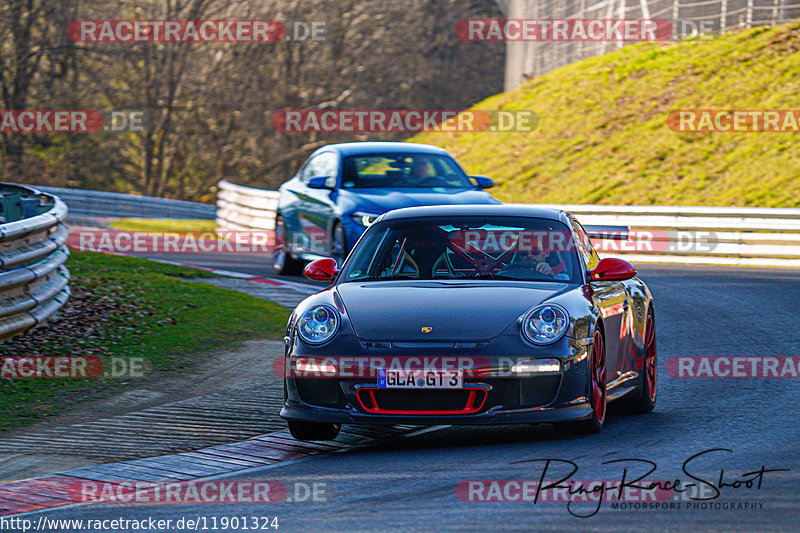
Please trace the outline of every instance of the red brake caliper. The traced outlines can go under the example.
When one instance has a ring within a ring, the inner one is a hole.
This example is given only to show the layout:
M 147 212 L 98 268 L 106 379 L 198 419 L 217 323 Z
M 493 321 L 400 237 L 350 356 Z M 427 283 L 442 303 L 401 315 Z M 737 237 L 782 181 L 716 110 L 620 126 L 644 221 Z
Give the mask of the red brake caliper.
M 602 334 L 599 330 L 595 332 L 593 342 L 592 365 L 592 390 L 595 414 L 601 423 L 604 421 L 606 406 L 605 366 Z
M 655 332 L 653 317 L 649 315 L 647 321 L 646 346 L 646 367 L 647 377 L 649 384 L 649 396 L 651 401 L 655 400 L 657 388 L 657 364 L 656 355 Z

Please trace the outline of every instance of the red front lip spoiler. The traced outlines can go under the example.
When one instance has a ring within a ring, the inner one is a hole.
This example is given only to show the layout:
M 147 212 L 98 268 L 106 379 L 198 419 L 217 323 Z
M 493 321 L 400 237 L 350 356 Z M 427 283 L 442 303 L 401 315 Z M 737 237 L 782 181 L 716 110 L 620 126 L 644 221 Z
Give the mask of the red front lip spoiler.
M 464 409 L 450 410 L 388 410 L 380 408 L 374 394 L 375 390 L 387 390 L 374 387 L 362 387 L 358 389 L 356 395 L 361 407 L 365 412 L 373 414 L 422 415 L 451 415 L 474 414 L 480 411 L 485 403 L 488 395 L 484 388 L 467 386 L 460 390 L 469 390 L 470 392 Z M 364 396 L 366 396 L 372 406 L 371 408 L 366 405 Z M 483 394 L 479 404 L 475 405 L 479 394 Z

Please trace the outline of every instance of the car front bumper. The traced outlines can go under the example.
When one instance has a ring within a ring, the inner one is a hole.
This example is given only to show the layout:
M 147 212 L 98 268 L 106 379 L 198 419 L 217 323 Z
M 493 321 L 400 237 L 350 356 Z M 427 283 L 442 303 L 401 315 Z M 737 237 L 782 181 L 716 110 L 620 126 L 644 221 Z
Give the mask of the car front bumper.
M 367 425 L 384 424 L 439 425 L 486 425 L 561 422 L 585 420 L 591 417 L 592 409 L 587 401 L 579 404 L 556 408 L 542 408 L 537 410 L 505 411 L 490 412 L 468 415 L 386 415 L 370 414 L 349 410 L 323 408 L 311 406 L 285 405 L 281 411 L 281 416 L 288 420 L 344 424 Z
M 558 357 L 562 363 L 562 372 L 522 377 L 505 373 L 500 376 L 465 375 L 463 389 L 378 389 L 376 377 L 297 377 L 290 374 L 285 377 L 286 397 L 280 415 L 287 420 L 352 424 L 405 424 L 422 425 L 454 424 L 470 425 L 556 422 L 585 420 L 592 416 L 592 409 L 588 397 L 588 356 L 591 346 L 570 341 L 561 346 L 570 354 Z M 482 358 L 491 365 L 498 363 L 500 358 Z

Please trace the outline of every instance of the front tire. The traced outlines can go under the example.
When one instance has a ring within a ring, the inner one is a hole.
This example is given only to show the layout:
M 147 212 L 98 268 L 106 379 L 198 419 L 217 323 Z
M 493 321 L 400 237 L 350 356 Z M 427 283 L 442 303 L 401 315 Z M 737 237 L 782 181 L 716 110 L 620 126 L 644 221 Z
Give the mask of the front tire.
M 287 236 L 285 221 L 281 215 L 277 215 L 275 225 L 275 245 L 272 252 L 272 265 L 274 270 L 280 275 L 299 275 L 303 267 L 303 263 L 293 258 L 286 244 L 286 234 Z
M 607 411 L 607 386 L 605 380 L 605 350 L 602 330 L 598 327 L 594 332 L 590 365 L 590 400 L 592 407 L 592 414 L 591 419 L 574 422 L 555 423 L 554 428 L 559 432 L 569 434 L 588 434 L 600 432 L 604 423 Z
M 340 424 L 322 423 L 313 422 L 295 421 L 289 420 L 288 425 L 290 432 L 295 439 L 305 441 L 322 441 L 335 439 L 339 433 L 341 426 Z

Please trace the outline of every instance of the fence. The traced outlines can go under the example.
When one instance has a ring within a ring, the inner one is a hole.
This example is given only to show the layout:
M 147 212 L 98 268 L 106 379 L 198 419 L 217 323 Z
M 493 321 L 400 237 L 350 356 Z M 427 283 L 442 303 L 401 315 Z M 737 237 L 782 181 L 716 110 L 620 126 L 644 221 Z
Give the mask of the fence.
M 211 220 L 215 218 L 216 208 L 212 205 L 180 200 L 100 191 L 47 187 L 38 187 L 41 191 L 58 195 L 67 205 L 71 215 L 76 216 L 152 218 L 195 219 Z
M 800 267 L 800 209 L 788 208 L 764 208 L 574 205 L 542 204 L 542 206 L 562 209 L 575 215 L 583 224 L 602 226 L 626 226 L 630 228 L 629 241 L 597 241 L 603 256 L 619 256 L 636 263 L 714 264 L 719 265 Z M 221 228 L 229 230 L 273 230 L 279 192 L 245 187 L 223 181 L 218 184 L 218 223 Z M 652 246 L 646 246 L 645 239 L 654 241 Z
M 68 211 L 66 204 L 57 197 L 26 187 L 0 184 L 0 340 L 19 335 L 47 320 L 66 303 L 70 295 L 69 272 L 65 265 L 70 253 L 65 244 L 68 232 L 63 223 Z
M 688 30 L 699 29 L 699 23 L 707 21 L 712 32 L 718 34 L 734 29 L 784 23 L 800 17 L 800 0 L 563 0 L 508 0 L 500 4 L 506 8 L 507 18 L 514 19 L 665 19 L 671 21 L 674 28 L 680 30 L 683 22 Z M 600 55 L 623 46 L 623 42 L 596 41 L 550 42 L 528 41 L 515 41 L 506 43 L 506 62 L 505 89 L 510 90 L 528 78 L 540 75 L 565 65 L 592 56 Z

